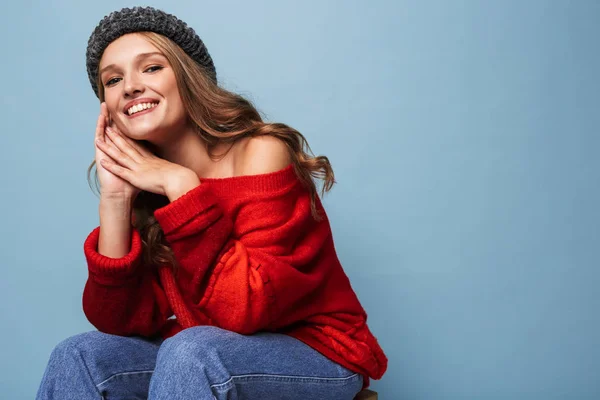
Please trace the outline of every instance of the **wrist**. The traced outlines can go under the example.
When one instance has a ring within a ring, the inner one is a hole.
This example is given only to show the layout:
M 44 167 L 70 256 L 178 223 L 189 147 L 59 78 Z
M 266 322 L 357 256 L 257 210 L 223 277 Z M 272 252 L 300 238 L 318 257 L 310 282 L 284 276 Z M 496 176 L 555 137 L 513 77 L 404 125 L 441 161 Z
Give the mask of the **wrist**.
M 101 194 L 100 199 L 100 205 L 102 206 L 106 205 L 112 207 L 131 207 L 133 200 L 133 196 L 123 194 L 115 195 L 105 195 Z
M 132 207 L 133 202 L 131 197 L 107 197 L 101 196 L 99 204 L 99 211 L 101 220 L 105 217 L 122 219 L 129 220 L 131 215 Z
M 167 177 L 168 181 L 165 187 L 165 194 L 168 198 L 170 202 L 172 202 L 200 184 L 200 181 L 196 173 L 186 167 L 184 171 L 178 171 L 178 173 L 171 174 L 168 178 Z

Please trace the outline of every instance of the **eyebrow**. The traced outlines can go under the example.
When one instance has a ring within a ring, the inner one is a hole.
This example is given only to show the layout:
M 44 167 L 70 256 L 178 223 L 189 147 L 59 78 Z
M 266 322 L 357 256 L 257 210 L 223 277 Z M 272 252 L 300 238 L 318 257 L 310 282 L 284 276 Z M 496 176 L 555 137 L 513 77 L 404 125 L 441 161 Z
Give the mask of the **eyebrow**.
M 135 57 L 136 60 L 140 58 L 146 57 L 154 55 L 159 55 L 163 57 L 165 56 L 162 53 L 158 52 L 148 52 L 146 53 L 140 53 L 136 56 Z M 116 68 L 116 66 L 115 64 L 111 64 L 101 69 L 99 73 L 101 75 L 107 70 Z

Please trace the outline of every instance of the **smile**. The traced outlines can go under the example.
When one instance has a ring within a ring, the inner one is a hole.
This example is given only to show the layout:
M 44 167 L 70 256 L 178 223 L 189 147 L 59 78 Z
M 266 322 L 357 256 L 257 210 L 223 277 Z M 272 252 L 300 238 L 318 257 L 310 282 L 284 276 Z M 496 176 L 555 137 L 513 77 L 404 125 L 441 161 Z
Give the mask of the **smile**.
M 158 105 L 160 103 L 145 103 L 134 106 L 130 109 L 126 115 L 130 118 L 133 118 L 139 115 L 146 114 L 153 111 Z M 128 113 L 133 112 L 133 115 Z

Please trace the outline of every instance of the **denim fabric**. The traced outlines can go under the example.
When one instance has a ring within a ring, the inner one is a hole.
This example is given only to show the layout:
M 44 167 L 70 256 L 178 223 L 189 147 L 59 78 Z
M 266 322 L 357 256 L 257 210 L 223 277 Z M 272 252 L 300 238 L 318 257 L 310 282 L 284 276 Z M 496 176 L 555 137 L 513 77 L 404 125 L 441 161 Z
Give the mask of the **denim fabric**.
M 118 336 L 95 331 L 75 335 L 59 343 L 53 351 L 41 382 L 36 399 L 43 400 L 131 399 L 207 400 L 270 399 L 320 399 L 351 400 L 362 388 L 362 376 L 339 365 L 300 341 L 284 334 L 266 333 L 243 335 L 211 326 L 197 326 L 184 330 L 165 340 Z

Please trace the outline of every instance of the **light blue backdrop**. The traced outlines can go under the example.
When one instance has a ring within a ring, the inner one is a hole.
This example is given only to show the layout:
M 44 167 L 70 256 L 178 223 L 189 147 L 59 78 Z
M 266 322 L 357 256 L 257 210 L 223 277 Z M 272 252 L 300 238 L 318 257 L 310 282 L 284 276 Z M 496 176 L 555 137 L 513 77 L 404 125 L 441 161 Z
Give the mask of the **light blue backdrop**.
M 389 370 L 382 380 L 372 382 L 382 399 L 600 399 L 599 247 L 600 237 L 599 145 L 600 1 L 291 1 L 151 2 L 187 21 L 207 43 L 223 85 L 249 97 L 270 120 L 284 122 L 305 133 L 315 153 L 329 155 L 339 183 L 325 199 L 339 255 L 369 316 L 370 325 L 389 357 Z M 82 247 L 85 237 L 98 224 L 97 199 L 87 186 L 86 170 L 93 157 L 93 132 L 99 105 L 88 83 L 85 68 L 85 48 L 90 33 L 105 13 L 136 4 L 122 1 L 3 2 L 0 10 L 1 142 L 0 324 L 0 398 L 33 399 L 52 347 L 65 337 L 93 328 L 82 313 L 81 294 L 87 276 Z

